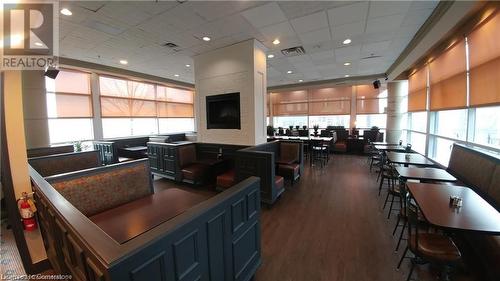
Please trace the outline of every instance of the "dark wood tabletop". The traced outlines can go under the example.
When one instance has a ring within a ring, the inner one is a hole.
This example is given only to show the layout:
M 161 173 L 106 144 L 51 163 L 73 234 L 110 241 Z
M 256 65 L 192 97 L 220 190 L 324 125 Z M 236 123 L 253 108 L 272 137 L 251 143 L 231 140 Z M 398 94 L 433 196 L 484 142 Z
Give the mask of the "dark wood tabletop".
M 442 228 L 454 230 L 479 232 L 492 235 L 500 235 L 500 213 L 479 195 L 470 188 L 462 186 L 444 185 L 420 183 L 408 183 L 408 189 L 411 194 L 420 208 L 424 216 L 429 223 Z M 457 196 L 462 198 L 462 207 L 459 208 L 450 206 L 449 201 L 450 196 Z
M 411 179 L 425 181 L 434 181 L 453 182 L 457 180 L 453 175 L 449 174 L 446 170 L 437 168 L 430 168 L 408 167 L 395 167 L 396 170 L 402 179 L 406 180 Z
M 406 148 L 405 146 L 393 145 L 375 145 L 374 148 L 381 151 L 387 151 L 404 152 L 402 153 L 406 152 Z M 409 151 L 408 153 L 414 153 L 413 151 Z
M 427 166 L 433 166 L 436 164 L 435 163 L 426 157 L 420 154 L 416 153 L 405 153 L 395 152 L 389 151 L 391 152 L 387 152 L 387 158 L 390 162 L 398 164 L 410 165 Z
M 175 188 L 170 188 L 100 213 L 88 218 L 97 225 L 112 238 L 119 243 L 124 243 L 137 236 L 174 217 L 184 212 L 193 206 L 209 198 L 209 195 L 195 193 Z

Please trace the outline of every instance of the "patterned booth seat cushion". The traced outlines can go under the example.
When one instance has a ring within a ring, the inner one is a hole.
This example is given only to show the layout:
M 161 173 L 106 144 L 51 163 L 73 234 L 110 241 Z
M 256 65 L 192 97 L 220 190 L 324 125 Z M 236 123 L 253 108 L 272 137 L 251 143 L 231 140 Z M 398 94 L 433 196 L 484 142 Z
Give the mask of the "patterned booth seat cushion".
M 74 176 L 55 178 L 54 180 L 48 179 L 52 186 L 72 204 L 86 216 L 91 216 L 104 211 L 153 193 L 152 185 L 148 162 L 146 161 L 133 161 L 128 163 L 116 164 L 111 166 L 88 170 L 87 174 L 82 171 L 78 172 L 78 176 Z
M 101 166 L 99 151 L 95 150 L 95 151 L 78 152 L 61 154 L 32 158 L 28 160 L 29 164 L 41 175 L 44 177 L 60 174 L 81 170 L 97 167 Z

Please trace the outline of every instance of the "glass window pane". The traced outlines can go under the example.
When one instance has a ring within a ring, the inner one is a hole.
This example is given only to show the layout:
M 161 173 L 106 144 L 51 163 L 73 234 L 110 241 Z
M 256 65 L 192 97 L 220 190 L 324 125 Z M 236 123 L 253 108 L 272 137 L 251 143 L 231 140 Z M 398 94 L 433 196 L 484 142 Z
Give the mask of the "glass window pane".
M 74 117 L 92 117 L 93 113 L 91 101 L 91 97 L 85 95 L 61 94 L 47 93 L 47 112 L 49 118 Z
M 192 91 L 174 88 L 168 87 L 158 86 L 157 89 L 157 100 L 174 102 L 183 103 L 194 103 L 194 94 Z
M 192 104 L 177 103 L 157 102 L 158 116 L 159 117 L 194 117 L 194 109 Z
M 109 138 L 129 136 L 132 135 L 132 126 L 131 119 L 129 118 L 103 118 L 102 120 L 103 132 L 103 137 L 105 138 Z
M 376 126 L 380 128 L 385 128 L 386 126 L 387 115 L 385 114 L 367 114 L 365 115 L 357 115 L 356 118 L 356 127 L 359 128 L 370 128 L 374 126 Z
M 155 118 L 133 118 L 131 119 L 132 125 L 132 135 L 147 135 L 158 134 L 158 130 L 157 119 Z
M 408 132 L 409 136 L 409 144 L 413 145 L 412 146 L 412 149 L 420 153 L 425 155 L 426 135 L 424 134 L 413 132 Z
M 413 131 L 426 132 L 427 130 L 427 112 L 411 112 L 413 113 L 409 113 L 410 124 L 410 128 L 409 129 Z
M 466 139 L 467 117 L 467 112 L 466 108 L 461 110 L 455 110 L 439 111 L 435 113 L 434 135 L 435 134 L 455 139 L 464 140 Z
M 155 88 L 153 84 L 150 84 L 132 81 L 128 81 L 128 84 L 127 82 L 129 96 L 130 98 L 154 100 L 155 98 Z
M 347 128 L 349 128 L 350 120 L 350 115 L 325 115 L 323 116 L 309 116 L 309 128 L 313 128 L 315 124 L 316 125 L 319 125 L 320 128 L 325 128 L 328 126 L 343 126 Z
M 194 118 L 160 118 L 158 119 L 159 125 L 159 134 L 166 133 L 189 132 L 195 131 L 194 126 Z
M 449 159 L 451 155 L 451 151 L 454 141 L 449 140 L 437 137 L 433 137 L 433 148 L 430 154 L 430 157 L 434 160 L 445 166 L 448 166 Z
M 129 97 L 127 87 L 127 81 L 125 80 L 107 77 L 100 76 L 99 78 L 100 94 L 103 95 L 109 96 L 124 97 Z
M 82 119 L 75 119 L 48 119 L 50 142 L 51 144 L 85 140 L 93 140 L 93 126 L 92 119 L 88 118 Z
M 490 146 L 495 147 L 500 147 L 500 106 L 494 107 L 476 108 L 475 115 L 474 142 L 481 144 Z
M 307 116 L 281 116 L 279 117 L 273 117 L 273 123 L 275 128 L 281 127 L 283 128 L 287 128 L 290 126 L 298 126 L 302 127 L 303 126 L 307 126 Z

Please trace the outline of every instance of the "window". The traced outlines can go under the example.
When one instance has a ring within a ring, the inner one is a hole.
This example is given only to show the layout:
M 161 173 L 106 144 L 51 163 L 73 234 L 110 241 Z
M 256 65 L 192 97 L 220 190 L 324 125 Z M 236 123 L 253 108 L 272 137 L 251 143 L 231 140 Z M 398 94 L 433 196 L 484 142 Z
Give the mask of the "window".
M 105 138 L 135 135 L 147 135 L 163 133 L 190 131 L 194 131 L 194 93 L 189 90 L 180 89 L 158 85 L 108 77 L 100 76 L 101 103 L 101 111 L 103 118 L 103 134 Z
M 308 120 L 307 116 L 280 116 L 278 117 L 274 117 L 274 121 L 273 123 L 275 128 L 281 127 L 283 128 L 287 128 L 290 126 L 294 126 L 292 127 L 298 126 L 302 127 L 303 126 L 307 126 Z
M 419 133 L 415 132 L 408 132 L 409 137 L 408 142 L 412 145 L 412 149 L 420 153 L 425 155 L 426 138 L 426 134 Z
M 451 151 L 454 141 L 452 140 L 445 139 L 438 137 L 432 137 L 431 143 L 432 143 L 430 151 L 430 158 L 431 158 L 436 161 L 445 166 L 448 166 L 449 159 L 451 155 Z
M 320 128 L 325 128 L 328 126 L 343 126 L 347 128 L 351 127 L 350 126 L 350 115 L 324 115 L 320 116 L 309 116 L 309 128 L 313 128 L 314 125 L 319 125 Z
M 427 112 L 412 112 L 407 116 L 409 117 L 410 127 L 409 129 L 413 131 L 423 132 L 427 132 Z
M 92 121 L 93 113 L 90 86 L 90 75 L 87 73 L 63 70 L 58 73 L 57 79 L 45 78 L 47 108 L 50 144 L 88 140 L 93 140 L 93 125 Z
M 160 118 L 158 119 L 159 125 L 159 132 L 160 134 L 165 133 L 173 133 L 182 132 L 195 131 L 194 124 L 194 118 Z
M 374 126 L 376 126 L 380 128 L 385 128 L 386 126 L 387 115 L 385 114 L 365 114 L 363 115 L 357 115 L 356 118 L 356 127 L 359 128 L 370 128 Z
M 434 113 L 434 119 L 432 123 L 432 127 L 431 132 L 437 135 L 441 136 L 455 139 L 460 140 L 466 140 L 467 116 L 467 109 L 462 109 L 460 110 L 455 110 L 439 111 Z
M 495 107 L 483 107 L 475 109 L 475 117 L 474 136 L 473 141 L 476 143 L 493 147 L 500 148 L 500 105 Z

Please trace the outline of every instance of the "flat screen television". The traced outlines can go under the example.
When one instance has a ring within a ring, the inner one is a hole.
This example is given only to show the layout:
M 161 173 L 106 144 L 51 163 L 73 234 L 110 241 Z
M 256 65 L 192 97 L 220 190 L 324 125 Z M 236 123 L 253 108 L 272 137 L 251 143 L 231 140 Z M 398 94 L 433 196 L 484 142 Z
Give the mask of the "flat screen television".
M 225 94 L 209 96 L 206 97 L 207 126 L 207 129 L 241 129 L 240 106 L 240 93 L 231 93 L 229 94 Z

